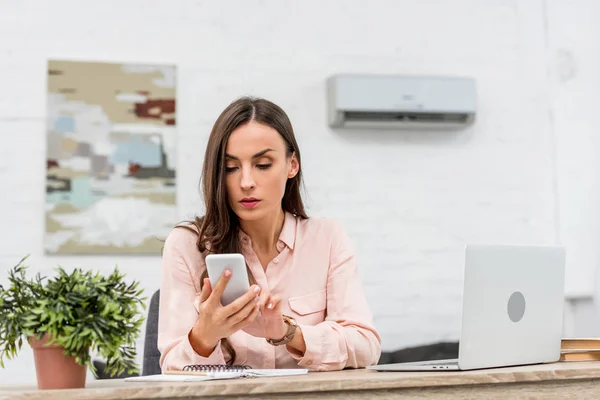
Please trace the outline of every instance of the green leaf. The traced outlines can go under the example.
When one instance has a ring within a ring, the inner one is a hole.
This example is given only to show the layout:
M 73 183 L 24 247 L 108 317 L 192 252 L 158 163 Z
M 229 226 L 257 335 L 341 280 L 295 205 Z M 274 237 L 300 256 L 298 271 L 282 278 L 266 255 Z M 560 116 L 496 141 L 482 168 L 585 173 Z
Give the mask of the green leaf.
M 56 343 L 63 346 L 65 354 L 74 355 L 80 364 L 90 366 L 90 370 L 96 375 L 89 352 L 94 351 L 106 358 L 107 370 L 113 375 L 125 371 L 137 371 L 135 362 L 136 352 L 135 346 L 144 318 L 142 312 L 146 307 L 143 290 L 138 290 L 139 282 L 129 282 L 125 280 L 126 274 L 120 272 L 117 267 L 107 276 L 91 269 L 76 268 L 69 272 L 58 266 L 53 277 L 47 278 L 37 273 L 33 279 L 27 277 L 27 268 L 24 264 L 26 257 L 8 272 L 8 286 L 0 286 L 0 367 L 4 367 L 4 360 L 14 358 L 22 346 L 23 338 L 30 336 L 41 337 L 48 332 Z

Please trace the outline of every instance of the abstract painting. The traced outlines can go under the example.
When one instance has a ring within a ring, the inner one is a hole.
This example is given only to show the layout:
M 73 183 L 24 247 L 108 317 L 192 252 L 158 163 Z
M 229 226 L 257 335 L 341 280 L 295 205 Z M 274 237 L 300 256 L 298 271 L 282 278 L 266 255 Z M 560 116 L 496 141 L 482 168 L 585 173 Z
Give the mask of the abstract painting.
M 48 64 L 46 197 L 44 246 L 46 254 L 159 254 L 168 233 L 177 222 L 176 201 L 175 137 L 176 133 L 176 66 L 50 60 Z

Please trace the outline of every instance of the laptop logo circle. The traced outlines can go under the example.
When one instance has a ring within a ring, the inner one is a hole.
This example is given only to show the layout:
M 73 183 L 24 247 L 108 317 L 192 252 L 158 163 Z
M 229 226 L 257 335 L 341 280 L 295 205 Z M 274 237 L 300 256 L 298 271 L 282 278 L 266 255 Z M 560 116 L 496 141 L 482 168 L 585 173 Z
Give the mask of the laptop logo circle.
M 508 300 L 507 309 L 509 317 L 513 322 L 519 322 L 523 318 L 525 311 L 526 305 L 525 298 L 522 293 L 517 291 L 512 294 Z

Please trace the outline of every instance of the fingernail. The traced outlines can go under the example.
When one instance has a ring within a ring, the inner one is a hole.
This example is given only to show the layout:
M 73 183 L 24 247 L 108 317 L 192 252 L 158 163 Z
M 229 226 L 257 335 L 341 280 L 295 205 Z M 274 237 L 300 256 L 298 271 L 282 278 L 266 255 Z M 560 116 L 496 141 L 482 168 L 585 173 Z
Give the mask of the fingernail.
M 228 269 L 226 269 L 224 273 L 225 277 L 227 277 L 231 276 L 231 271 Z
M 271 309 L 273 308 L 273 304 L 271 303 L 269 303 L 268 308 Z
M 260 287 L 256 286 L 254 289 L 254 291 L 255 293 L 259 293 L 260 291 Z

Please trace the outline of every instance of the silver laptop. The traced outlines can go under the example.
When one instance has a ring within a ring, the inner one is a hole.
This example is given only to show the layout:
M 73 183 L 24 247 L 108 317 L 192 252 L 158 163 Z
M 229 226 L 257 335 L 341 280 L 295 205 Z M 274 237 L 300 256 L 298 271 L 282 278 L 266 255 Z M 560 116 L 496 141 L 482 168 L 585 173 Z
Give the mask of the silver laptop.
M 462 320 L 458 359 L 376 365 L 367 368 L 382 371 L 423 371 L 466 370 L 554 362 L 559 360 L 563 325 L 564 282 L 565 270 L 565 251 L 563 247 L 545 246 L 496 246 L 470 245 L 466 248 L 464 278 Z

